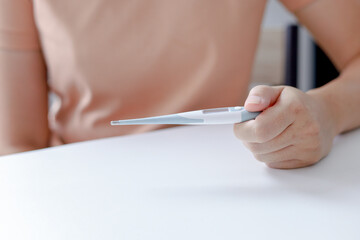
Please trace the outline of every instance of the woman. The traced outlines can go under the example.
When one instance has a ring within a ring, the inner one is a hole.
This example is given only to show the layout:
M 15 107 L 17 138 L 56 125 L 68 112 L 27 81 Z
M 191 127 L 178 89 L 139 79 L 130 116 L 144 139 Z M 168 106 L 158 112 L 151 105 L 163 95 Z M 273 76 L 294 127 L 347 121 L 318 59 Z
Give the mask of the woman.
M 143 117 L 206 108 L 241 105 L 245 100 L 261 22 L 266 0 L 215 0 L 163 1 L 159 0 L 141 1 L 134 0 L 118 1 L 80 0 L 1 0 L 0 25 L 0 154 L 6 154 L 97 138 L 150 131 L 162 126 L 110 127 L 109 122 L 114 119 Z M 333 138 L 341 132 L 360 126 L 360 114 L 356 111 L 360 102 L 360 35 L 358 28 L 360 21 L 360 6 L 357 0 L 338 1 L 334 0 L 283 0 L 283 2 L 313 34 L 341 72 L 340 78 L 324 87 L 304 93 L 289 87 L 270 87 L 262 86 L 253 88 L 244 106 L 250 111 L 264 111 L 256 120 L 234 126 L 235 133 L 254 154 L 256 158 L 274 168 L 294 168 L 314 164 L 329 152 Z M 57 96 L 48 113 L 47 100 L 48 90 Z

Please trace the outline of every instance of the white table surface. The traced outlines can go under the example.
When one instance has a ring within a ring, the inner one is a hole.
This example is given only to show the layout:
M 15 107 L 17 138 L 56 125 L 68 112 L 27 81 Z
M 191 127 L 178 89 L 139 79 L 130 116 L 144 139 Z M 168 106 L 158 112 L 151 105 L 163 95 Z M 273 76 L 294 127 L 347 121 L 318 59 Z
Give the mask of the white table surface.
M 97 140 L 8 156 L 0 158 L 0 240 L 45 240 L 84 239 L 135 240 L 221 239 L 360 239 L 360 129 L 337 137 L 331 154 L 316 165 L 308 168 L 293 170 L 273 170 L 255 160 L 252 155 L 233 135 L 232 126 L 202 126 L 198 127 L 179 127 L 138 135 Z

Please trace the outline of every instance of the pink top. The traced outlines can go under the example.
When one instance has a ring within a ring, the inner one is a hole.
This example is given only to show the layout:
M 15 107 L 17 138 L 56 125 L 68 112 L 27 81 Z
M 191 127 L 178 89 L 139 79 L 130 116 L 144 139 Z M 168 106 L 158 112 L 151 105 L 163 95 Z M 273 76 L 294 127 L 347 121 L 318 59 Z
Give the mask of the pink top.
M 0 49 L 8 51 L 17 51 L 24 54 L 28 51 L 42 51 L 46 62 L 49 89 L 57 95 L 49 113 L 49 121 L 53 145 L 97 138 L 143 132 L 155 129 L 162 126 L 143 126 L 111 127 L 109 123 L 113 120 L 143 117 L 207 108 L 242 105 L 247 91 L 263 13 L 266 0 L 188 0 L 184 1 L 152 0 L 143 1 L 137 0 L 112 1 L 86 0 L 0 0 Z M 293 12 L 315 0 L 283 0 L 284 4 Z

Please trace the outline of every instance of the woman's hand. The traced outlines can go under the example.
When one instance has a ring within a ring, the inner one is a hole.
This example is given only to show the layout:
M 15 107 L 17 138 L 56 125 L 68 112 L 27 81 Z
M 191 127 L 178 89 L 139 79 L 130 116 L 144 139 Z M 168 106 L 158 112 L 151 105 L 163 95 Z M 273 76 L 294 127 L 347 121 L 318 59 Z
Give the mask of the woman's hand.
M 235 124 L 234 129 L 235 134 L 254 155 L 256 159 L 267 164 L 270 168 L 280 168 L 284 169 L 304 167 L 317 163 L 322 158 L 328 154 L 332 146 L 333 139 L 337 134 L 335 121 L 330 112 L 328 104 L 318 96 L 310 93 L 305 93 L 295 88 L 283 86 L 276 87 L 262 86 L 257 86 L 251 90 L 245 104 L 245 108 L 249 111 L 263 111 L 256 119 L 239 124 Z

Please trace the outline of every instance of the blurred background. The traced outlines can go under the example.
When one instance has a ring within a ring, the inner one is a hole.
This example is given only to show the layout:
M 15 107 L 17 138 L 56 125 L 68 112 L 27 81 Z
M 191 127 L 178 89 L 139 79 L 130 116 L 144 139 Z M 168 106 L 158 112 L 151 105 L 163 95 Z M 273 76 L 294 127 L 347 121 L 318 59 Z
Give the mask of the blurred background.
M 296 87 L 304 91 L 308 90 L 315 87 L 319 87 L 331 80 L 337 77 L 338 73 L 334 66 L 321 49 L 316 45 L 311 36 L 305 28 L 299 25 L 295 17 L 290 13 L 276 0 L 269 0 L 266 9 L 262 25 L 262 29 L 259 42 L 259 46 L 256 54 L 255 63 L 253 70 L 251 87 L 261 84 L 272 85 L 277 85 L 284 84 Z

